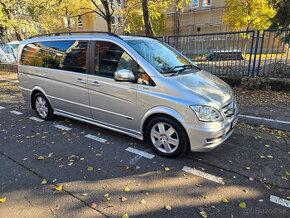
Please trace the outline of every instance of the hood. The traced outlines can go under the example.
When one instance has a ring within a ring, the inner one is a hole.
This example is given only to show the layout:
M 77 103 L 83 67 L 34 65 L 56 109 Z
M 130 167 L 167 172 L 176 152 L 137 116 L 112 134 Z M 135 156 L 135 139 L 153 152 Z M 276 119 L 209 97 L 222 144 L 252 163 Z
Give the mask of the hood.
M 222 80 L 206 71 L 202 70 L 191 74 L 188 74 L 172 77 L 175 84 L 179 86 L 191 94 L 199 96 L 201 99 L 205 100 L 207 105 L 214 106 L 214 103 L 220 107 L 226 102 L 232 98 L 233 94 L 232 88 L 226 83 Z

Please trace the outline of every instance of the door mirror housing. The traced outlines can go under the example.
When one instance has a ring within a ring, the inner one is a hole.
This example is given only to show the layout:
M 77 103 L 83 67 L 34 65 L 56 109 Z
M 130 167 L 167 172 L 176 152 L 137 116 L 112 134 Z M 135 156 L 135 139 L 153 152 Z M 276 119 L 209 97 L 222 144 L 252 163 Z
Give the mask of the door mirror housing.
M 122 70 L 118 70 L 114 73 L 114 77 L 115 81 L 126 82 L 136 82 L 136 77 L 132 71 L 127 69 L 120 69 Z

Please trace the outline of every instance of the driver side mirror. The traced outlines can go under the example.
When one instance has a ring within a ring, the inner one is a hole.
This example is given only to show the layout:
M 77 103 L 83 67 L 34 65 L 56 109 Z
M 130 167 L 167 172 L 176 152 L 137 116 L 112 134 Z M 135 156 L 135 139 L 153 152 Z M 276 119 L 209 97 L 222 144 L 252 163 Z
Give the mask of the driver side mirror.
M 132 71 L 127 69 L 120 69 L 122 70 L 118 70 L 114 73 L 114 77 L 115 81 L 126 82 L 134 82 L 136 81 L 136 77 Z

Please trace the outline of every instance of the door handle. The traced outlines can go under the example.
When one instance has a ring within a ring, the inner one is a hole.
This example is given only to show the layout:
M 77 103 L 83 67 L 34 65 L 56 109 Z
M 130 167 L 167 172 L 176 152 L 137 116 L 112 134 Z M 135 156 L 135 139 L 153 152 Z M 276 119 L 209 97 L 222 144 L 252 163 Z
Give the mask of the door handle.
M 76 81 L 76 82 L 84 84 L 88 83 L 87 82 L 81 78 L 78 78 Z
M 90 84 L 88 85 L 99 86 L 100 86 L 100 83 L 97 81 L 92 81 L 88 83 Z

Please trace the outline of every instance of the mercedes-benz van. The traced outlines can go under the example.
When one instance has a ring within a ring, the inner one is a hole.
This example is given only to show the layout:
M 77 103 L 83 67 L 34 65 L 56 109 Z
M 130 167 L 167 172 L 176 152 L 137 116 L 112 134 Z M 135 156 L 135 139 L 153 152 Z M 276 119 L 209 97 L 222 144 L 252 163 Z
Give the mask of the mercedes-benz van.
M 171 157 L 182 154 L 187 150 L 198 152 L 210 151 L 222 143 L 233 133 L 233 129 L 237 121 L 238 109 L 237 103 L 232 90 L 230 86 L 215 76 L 199 68 L 189 59 L 168 45 L 152 38 L 132 36 L 120 36 L 110 33 L 105 33 L 92 35 L 74 34 L 69 35 L 59 34 L 31 38 L 21 42 L 19 47 L 18 62 L 19 83 L 24 99 L 29 102 L 40 118 L 48 120 L 55 114 L 82 121 L 135 137 L 142 140 L 146 139 L 157 153 L 167 157 Z

